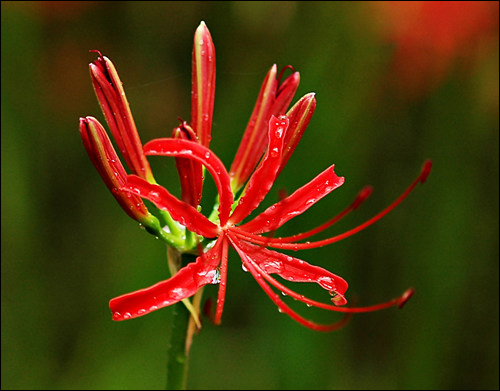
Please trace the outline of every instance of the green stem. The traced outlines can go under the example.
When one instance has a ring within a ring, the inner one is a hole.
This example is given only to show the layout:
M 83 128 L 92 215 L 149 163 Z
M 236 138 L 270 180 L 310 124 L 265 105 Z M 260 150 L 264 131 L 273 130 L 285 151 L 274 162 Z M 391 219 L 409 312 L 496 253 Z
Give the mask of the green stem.
M 187 379 L 189 359 L 189 348 L 192 337 L 193 329 L 189 325 L 191 314 L 183 303 L 178 303 L 172 306 L 170 321 L 170 333 L 167 348 L 167 369 L 166 390 L 185 390 L 187 385 Z M 169 247 L 167 252 L 170 265 L 177 265 L 177 270 L 188 262 L 194 261 L 195 257 L 194 255 L 179 252 L 175 249 Z

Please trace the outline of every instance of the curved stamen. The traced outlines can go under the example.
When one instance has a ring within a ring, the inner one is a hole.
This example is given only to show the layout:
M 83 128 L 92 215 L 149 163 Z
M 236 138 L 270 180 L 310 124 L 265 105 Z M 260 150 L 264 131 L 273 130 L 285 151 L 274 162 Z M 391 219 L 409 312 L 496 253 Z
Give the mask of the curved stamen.
M 408 196 L 419 183 L 424 183 L 431 170 L 432 162 L 429 160 L 424 163 L 422 171 L 416 179 L 406 190 L 406 191 L 384 210 L 364 223 L 342 234 L 325 239 L 313 242 L 297 243 L 293 243 L 283 242 L 282 238 L 264 238 L 261 236 L 250 233 L 245 230 L 238 227 L 234 227 L 234 231 L 238 234 L 238 236 L 254 243 L 268 247 L 295 250 L 308 249 L 320 247 L 337 242 L 353 235 L 361 231 L 379 220 L 392 210 Z
M 358 194 L 355 200 L 344 210 L 328 221 L 317 227 L 309 231 L 303 233 L 281 238 L 283 242 L 292 242 L 305 239 L 318 233 L 323 231 L 336 223 L 351 212 L 356 209 L 367 199 L 368 199 L 372 192 L 372 186 L 365 186 Z
M 287 69 L 289 69 L 293 72 L 291 73 L 295 73 L 295 68 L 291 65 L 285 65 L 281 70 L 277 79 L 277 81 L 278 87 L 281 83 L 281 80 L 284 73 Z
M 364 307 L 340 307 L 316 301 L 308 298 L 295 292 L 279 282 L 264 271 L 255 263 L 254 263 L 257 269 L 268 282 L 285 294 L 304 303 L 309 306 L 313 306 L 319 308 L 336 312 L 350 313 L 351 314 L 358 313 L 373 312 L 395 306 L 402 308 L 406 302 L 410 299 L 414 292 L 413 288 L 410 288 L 403 293 L 400 297 L 392 299 L 386 302 Z M 334 296 L 331 300 L 335 300 Z
M 327 304 L 310 299 L 303 295 L 297 293 L 279 282 L 267 273 L 264 269 L 260 267 L 258 263 L 236 245 L 235 241 L 232 241 L 235 249 L 236 249 L 241 257 L 245 257 L 248 262 L 251 262 L 256 269 L 258 273 L 262 275 L 265 280 L 283 293 L 310 306 L 312 306 L 330 311 L 348 313 L 360 313 L 371 312 L 380 310 L 395 306 L 402 308 L 406 302 L 410 299 L 414 292 L 413 288 L 407 289 L 401 296 L 382 303 L 363 307 L 340 307 L 336 305 Z M 333 296 L 332 301 L 336 303 L 335 291 L 332 291 Z M 341 295 L 336 298 L 340 299 Z

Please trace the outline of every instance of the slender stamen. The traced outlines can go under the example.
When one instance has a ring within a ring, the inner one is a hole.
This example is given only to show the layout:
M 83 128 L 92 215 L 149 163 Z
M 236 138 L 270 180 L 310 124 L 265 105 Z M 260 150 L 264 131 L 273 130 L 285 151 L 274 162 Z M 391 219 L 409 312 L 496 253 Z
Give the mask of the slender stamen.
M 280 283 L 264 271 L 254 262 L 254 265 L 257 269 L 268 282 L 276 288 L 287 295 L 308 305 L 327 310 L 346 313 L 360 313 L 377 311 L 394 306 L 398 306 L 400 309 L 406 303 L 415 291 L 411 288 L 404 292 L 400 297 L 392 299 L 386 302 L 364 307 L 340 307 L 316 301 L 299 294 Z M 335 301 L 335 296 L 331 299 Z
M 281 80 L 284 73 L 287 69 L 289 69 L 293 72 L 291 73 L 295 73 L 295 68 L 291 65 L 285 65 L 281 70 L 279 75 L 277 79 L 277 83 L 279 87 L 281 84 Z
M 235 232 L 240 237 L 259 245 L 276 248 L 295 250 L 307 249 L 320 247 L 337 242 L 353 235 L 361 231 L 379 220 L 392 210 L 408 196 L 419 183 L 424 183 L 430 172 L 433 163 L 430 160 L 425 162 L 422 171 L 416 179 L 406 190 L 401 196 L 397 198 L 394 202 L 381 212 L 364 223 L 342 234 L 332 237 L 314 242 L 296 243 L 291 243 L 283 242 L 282 238 L 265 238 L 259 235 L 255 235 L 237 227 L 235 227 Z
M 219 266 L 220 274 L 220 278 L 218 295 L 216 311 L 215 316 L 213 322 L 218 325 L 221 321 L 225 299 L 227 272 L 228 250 L 228 241 L 224 234 L 218 239 L 223 241 L 222 242 L 221 262 Z
M 306 238 L 314 235 L 328 228 L 333 225 L 344 217 L 352 211 L 359 207 L 372 193 L 372 186 L 365 186 L 358 194 L 355 200 L 344 210 L 328 221 L 317 227 L 309 231 L 303 233 L 281 238 L 283 242 L 292 242 L 305 239 Z

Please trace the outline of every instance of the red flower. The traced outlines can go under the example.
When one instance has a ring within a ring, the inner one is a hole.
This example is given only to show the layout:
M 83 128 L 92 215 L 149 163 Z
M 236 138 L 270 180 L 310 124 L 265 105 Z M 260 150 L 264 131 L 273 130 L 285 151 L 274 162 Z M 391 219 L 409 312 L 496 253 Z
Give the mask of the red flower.
M 98 99 L 113 136 L 132 174 L 128 176 L 101 124 L 93 117 L 80 118 L 80 133 L 88 153 L 107 186 L 125 211 L 152 233 L 180 252 L 192 252 L 199 247 L 199 256 L 168 279 L 150 287 L 112 299 L 110 303 L 114 321 L 134 318 L 191 297 L 204 285 L 220 283 L 214 321 L 220 324 L 225 298 L 229 246 L 233 247 L 240 256 L 244 269 L 248 270 L 281 311 L 309 328 L 325 331 L 341 328 L 347 318 L 330 325 L 320 325 L 304 318 L 287 306 L 273 288 L 311 306 L 348 314 L 378 310 L 396 305 L 402 306 L 412 294 L 412 289 L 392 301 L 367 307 L 340 307 L 347 303 L 345 295 L 348 285 L 344 279 L 320 267 L 311 265 L 302 260 L 270 249 L 299 250 L 317 247 L 336 242 L 360 231 L 377 221 L 402 201 L 419 182 L 424 182 L 432 167 L 428 161 L 419 176 L 403 194 L 387 208 L 363 224 L 340 235 L 314 242 L 299 242 L 326 229 L 360 205 L 371 193 L 371 187 L 364 188 L 348 208 L 320 226 L 307 232 L 289 237 L 274 238 L 263 234 L 273 232 L 343 184 L 345 179 L 336 175 L 333 164 L 308 183 L 250 220 L 244 221 L 262 202 L 297 145 L 315 110 L 316 100 L 313 93 L 305 95 L 287 112 L 299 83 L 298 73 L 286 66 L 277 77 L 277 66 L 273 65 L 265 78 L 244 135 L 229 172 L 209 147 L 215 92 L 215 51 L 209 31 L 202 21 L 195 34 L 193 50 L 191 122 L 182 121 L 174 130 L 172 137 L 153 140 L 142 146 L 120 79 L 111 61 L 99 53 L 99 58 L 90 65 L 92 79 Z M 175 158 L 181 183 L 182 199 L 175 197 L 166 189 L 156 183 L 147 159 L 147 155 L 170 156 Z M 295 292 L 276 280 L 273 275 L 295 282 L 314 282 L 330 293 L 333 304 L 318 302 Z M 209 218 L 198 212 L 205 169 L 212 175 L 218 190 L 216 208 Z M 147 199 L 159 208 L 159 219 L 148 212 L 142 199 Z M 293 73 L 282 81 L 283 72 L 289 68 Z
M 308 183 L 246 223 L 240 224 L 262 201 L 270 189 L 282 165 L 289 122 L 286 116 L 278 118 L 272 116 L 269 122 L 268 143 L 264 156 L 249 180 L 243 194 L 235 204 L 230 183 L 231 179 L 223 164 L 211 150 L 195 142 L 178 139 L 158 139 L 145 144 L 144 149 L 145 155 L 171 156 L 191 159 L 204 165 L 213 177 L 217 186 L 219 198 L 218 222 L 211 221 L 190 205 L 178 199 L 161 186 L 150 183 L 136 176 L 128 176 L 127 185 L 121 189 L 153 202 L 159 208 L 168 211 L 172 218 L 202 237 L 215 239 L 210 249 L 169 279 L 147 288 L 112 299 L 110 305 L 114 320 L 123 320 L 140 316 L 169 305 L 191 296 L 204 285 L 219 283 L 219 291 L 214 322 L 220 323 L 224 303 L 228 262 L 228 247 L 232 246 L 238 253 L 245 268 L 254 276 L 258 283 L 281 310 L 303 325 L 316 330 L 327 331 L 337 329 L 344 321 L 329 325 L 320 325 L 304 318 L 287 306 L 271 286 L 288 295 L 309 305 L 333 311 L 349 313 L 373 311 L 396 305 L 402 306 L 413 293 L 409 289 L 402 296 L 387 302 L 368 307 L 351 308 L 337 307 L 346 304 L 345 293 L 348 286 L 344 279 L 322 268 L 311 265 L 297 258 L 271 250 L 266 247 L 297 250 L 318 247 L 341 240 L 369 226 L 389 212 L 407 196 L 419 182 L 424 182 L 430 171 L 431 163 L 427 162 L 419 176 L 405 192 L 389 207 L 365 223 L 343 234 L 316 242 L 297 242 L 326 228 L 358 206 L 370 193 L 369 189 L 364 189 L 352 205 L 338 216 L 313 231 L 287 238 L 269 238 L 261 234 L 275 230 L 294 217 L 304 212 L 312 205 L 344 183 L 344 178 L 336 176 L 333 164 Z M 334 305 L 317 302 L 295 292 L 278 282 L 271 274 L 276 274 L 285 280 L 299 282 L 314 282 L 331 294 Z

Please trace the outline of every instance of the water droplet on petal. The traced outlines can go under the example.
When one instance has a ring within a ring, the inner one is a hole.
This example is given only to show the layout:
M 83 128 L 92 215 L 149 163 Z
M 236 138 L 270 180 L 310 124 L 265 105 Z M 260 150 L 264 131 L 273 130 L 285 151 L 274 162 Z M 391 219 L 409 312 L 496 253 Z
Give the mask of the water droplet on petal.
M 242 262 L 241 268 L 242 266 L 242 270 L 245 272 L 248 272 L 248 270 Z

